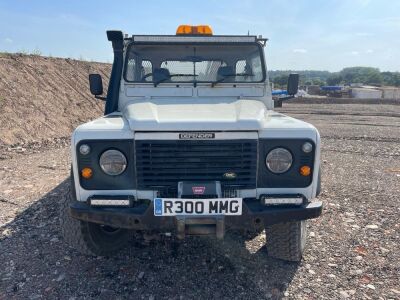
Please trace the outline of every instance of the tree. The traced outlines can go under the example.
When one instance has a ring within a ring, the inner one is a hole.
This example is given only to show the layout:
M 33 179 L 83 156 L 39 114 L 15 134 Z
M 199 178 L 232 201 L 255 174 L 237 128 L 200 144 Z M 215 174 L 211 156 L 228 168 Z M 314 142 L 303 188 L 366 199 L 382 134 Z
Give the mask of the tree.
M 373 85 L 387 85 L 400 87 L 400 72 L 380 72 L 379 68 L 365 67 L 351 67 L 342 69 L 340 72 L 332 73 L 325 71 L 302 70 L 298 71 L 287 70 L 283 71 L 275 70 L 277 71 L 269 71 L 270 80 L 279 88 L 285 88 L 287 83 L 287 78 L 290 73 L 298 73 L 300 76 L 300 85 L 322 85 L 326 84 L 331 85 L 346 84 L 357 83 Z
M 273 83 L 278 86 L 283 87 L 287 85 L 288 77 L 288 75 L 287 75 L 281 74 L 283 75 L 280 75 L 272 79 Z
M 319 78 L 316 78 L 312 80 L 313 85 L 315 85 L 322 86 L 326 84 L 325 81 L 324 81 Z
M 343 80 L 343 78 L 341 74 L 339 73 L 332 73 L 326 80 L 327 84 L 330 86 L 334 86 L 340 84 Z
M 383 79 L 383 83 L 386 85 L 393 86 L 400 86 L 400 73 L 398 72 L 382 72 L 381 74 Z
M 382 83 L 383 79 L 381 74 L 378 68 L 366 67 L 350 67 L 348 68 L 344 68 L 340 73 L 343 78 L 343 79 L 346 84 L 356 83 L 371 84 L 376 84 L 378 85 Z

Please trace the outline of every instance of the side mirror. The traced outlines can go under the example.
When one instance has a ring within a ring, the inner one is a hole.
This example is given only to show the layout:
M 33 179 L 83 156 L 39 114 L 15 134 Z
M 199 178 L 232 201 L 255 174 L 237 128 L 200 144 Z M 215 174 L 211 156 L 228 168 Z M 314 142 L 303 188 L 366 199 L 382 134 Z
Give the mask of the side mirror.
M 98 96 L 103 94 L 103 88 L 102 79 L 100 74 L 89 74 L 89 79 L 90 91 L 94 96 Z
M 297 94 L 298 90 L 299 82 L 299 74 L 298 74 L 293 73 L 289 75 L 288 80 L 287 87 L 287 91 L 288 95 L 294 96 L 293 95 Z

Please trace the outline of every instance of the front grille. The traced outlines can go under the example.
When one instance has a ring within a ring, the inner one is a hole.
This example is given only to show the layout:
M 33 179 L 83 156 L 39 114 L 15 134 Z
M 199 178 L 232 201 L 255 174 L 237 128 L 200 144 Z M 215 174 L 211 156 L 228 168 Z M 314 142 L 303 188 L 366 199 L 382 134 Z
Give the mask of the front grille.
M 238 190 L 236 189 L 231 189 L 233 188 L 225 187 L 227 188 L 223 189 L 222 194 L 222 198 L 234 198 L 238 197 Z
M 228 189 L 249 188 L 256 188 L 257 150 L 257 140 L 180 140 L 137 140 L 135 145 L 137 177 L 137 184 L 139 189 L 153 189 L 161 191 L 168 191 L 168 195 L 176 193 L 178 181 L 206 182 L 204 181 L 220 181 L 222 186 L 223 191 Z M 224 173 L 236 173 L 236 179 L 228 179 L 224 178 Z

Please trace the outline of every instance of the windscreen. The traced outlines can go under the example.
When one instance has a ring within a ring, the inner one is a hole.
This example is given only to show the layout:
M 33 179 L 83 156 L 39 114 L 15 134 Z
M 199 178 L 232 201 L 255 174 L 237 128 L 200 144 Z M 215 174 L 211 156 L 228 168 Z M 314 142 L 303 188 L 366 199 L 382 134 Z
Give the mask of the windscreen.
M 125 80 L 129 82 L 136 82 L 160 84 L 161 83 L 183 83 L 187 82 L 206 83 L 221 82 L 225 83 L 230 82 L 238 83 L 243 82 L 263 82 L 265 72 L 261 46 L 255 43 L 248 44 L 195 44 L 191 45 L 173 44 L 132 44 L 127 51 L 125 67 Z

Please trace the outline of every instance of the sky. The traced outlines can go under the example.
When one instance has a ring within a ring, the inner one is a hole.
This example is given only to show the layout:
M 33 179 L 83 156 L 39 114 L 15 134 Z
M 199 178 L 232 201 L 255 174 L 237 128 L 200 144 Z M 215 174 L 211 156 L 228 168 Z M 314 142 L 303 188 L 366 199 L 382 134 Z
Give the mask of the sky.
M 48 1 L 0 0 L 0 52 L 39 52 L 43 55 L 47 55 L 108 62 L 112 62 L 112 48 L 106 37 L 105 30 L 118 29 L 130 34 L 174 34 L 179 24 L 208 24 L 213 28 L 214 34 L 242 34 L 261 35 L 269 39 L 265 49 L 268 68 L 272 70 L 317 70 L 340 71 L 343 67 L 358 66 L 378 67 L 381 71 L 400 71 L 400 0 L 263 0 L 222 0 L 180 1 L 176 0 L 162 1 L 134 1 L 74 0 L 64 1 L 56 0 Z

